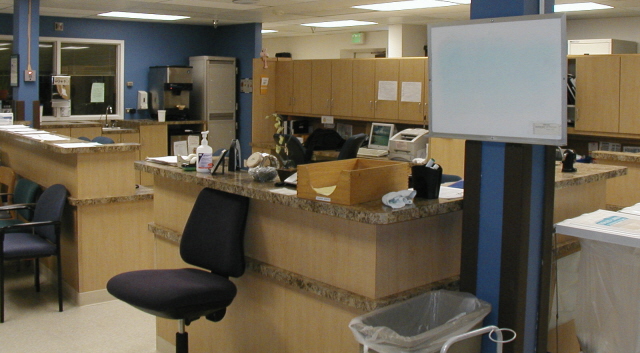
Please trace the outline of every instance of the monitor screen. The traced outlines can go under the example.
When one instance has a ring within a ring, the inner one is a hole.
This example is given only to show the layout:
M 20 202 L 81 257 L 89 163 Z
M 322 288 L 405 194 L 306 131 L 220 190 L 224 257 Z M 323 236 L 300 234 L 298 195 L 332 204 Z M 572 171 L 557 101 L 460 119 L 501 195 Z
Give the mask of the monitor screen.
M 368 147 L 374 149 L 388 149 L 390 140 L 394 133 L 395 129 L 394 124 L 372 123 Z

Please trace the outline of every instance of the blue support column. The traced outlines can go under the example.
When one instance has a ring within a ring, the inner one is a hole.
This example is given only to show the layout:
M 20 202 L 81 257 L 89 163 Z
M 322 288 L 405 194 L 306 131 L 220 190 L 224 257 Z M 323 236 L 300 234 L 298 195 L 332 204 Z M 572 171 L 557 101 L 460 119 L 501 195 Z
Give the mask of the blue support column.
M 514 329 L 519 335 L 515 342 L 504 346 L 504 352 L 546 352 L 547 323 L 548 319 L 550 247 L 551 246 L 554 182 L 553 146 L 545 146 L 467 141 L 465 168 L 465 189 L 461 277 L 461 290 L 471 292 L 492 304 L 492 311 L 485 321 L 485 325 L 494 325 Z M 538 14 L 540 10 L 539 0 L 471 0 L 471 19 L 489 18 Z M 496 345 L 484 337 L 482 353 L 492 353 L 496 351 Z M 546 1 L 545 12 L 552 12 L 553 1 Z
M 19 55 L 18 87 L 13 87 L 14 115 L 17 119 L 21 118 L 27 121 L 33 121 L 34 113 L 34 102 L 39 102 L 38 74 L 39 62 L 39 14 L 40 0 L 14 0 L 13 53 Z M 36 72 L 36 81 L 24 81 L 24 71 L 30 67 Z M 39 117 L 39 111 L 35 112 Z

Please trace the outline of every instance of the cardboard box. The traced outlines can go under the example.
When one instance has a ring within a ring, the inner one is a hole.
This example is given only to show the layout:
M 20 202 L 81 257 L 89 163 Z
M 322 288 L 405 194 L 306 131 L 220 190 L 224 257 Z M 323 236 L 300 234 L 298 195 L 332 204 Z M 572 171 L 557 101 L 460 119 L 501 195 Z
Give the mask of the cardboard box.
M 298 176 L 297 191 L 298 197 L 308 199 L 346 205 L 351 205 L 376 200 L 380 200 L 382 196 L 389 192 L 408 189 L 408 178 L 410 170 L 409 163 L 384 160 L 365 159 L 355 158 L 328 162 L 307 164 L 298 166 Z

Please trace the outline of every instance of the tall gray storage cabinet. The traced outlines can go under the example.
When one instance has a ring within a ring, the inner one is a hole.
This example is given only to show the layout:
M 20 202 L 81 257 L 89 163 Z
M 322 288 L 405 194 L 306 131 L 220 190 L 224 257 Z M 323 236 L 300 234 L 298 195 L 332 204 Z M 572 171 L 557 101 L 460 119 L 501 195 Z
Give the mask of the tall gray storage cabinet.
M 193 81 L 193 89 L 191 93 L 191 111 L 194 119 L 207 121 L 209 133 L 208 141 L 214 151 L 221 148 L 228 148 L 232 139 L 236 138 L 236 111 L 237 107 L 236 100 L 236 59 L 231 57 L 201 56 L 190 57 L 190 65 L 193 69 L 192 73 Z

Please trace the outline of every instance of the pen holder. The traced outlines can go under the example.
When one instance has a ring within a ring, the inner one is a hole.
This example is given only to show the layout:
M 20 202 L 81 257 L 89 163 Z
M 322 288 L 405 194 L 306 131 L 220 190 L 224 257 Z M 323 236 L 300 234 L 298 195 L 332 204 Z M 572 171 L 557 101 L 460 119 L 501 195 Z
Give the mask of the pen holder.
M 416 198 L 437 199 L 439 196 L 440 187 L 443 169 L 442 168 L 434 169 L 421 165 L 421 166 L 412 166 L 412 186 L 416 193 Z

